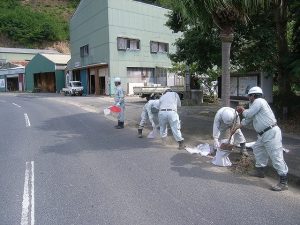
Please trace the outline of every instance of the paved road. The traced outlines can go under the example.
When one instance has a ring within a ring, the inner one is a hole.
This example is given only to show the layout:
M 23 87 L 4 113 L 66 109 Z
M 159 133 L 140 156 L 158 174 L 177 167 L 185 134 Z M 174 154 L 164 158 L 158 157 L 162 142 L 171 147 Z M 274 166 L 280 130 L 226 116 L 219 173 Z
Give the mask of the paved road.
M 211 104 L 213 105 L 189 106 L 184 106 L 180 108 L 179 112 L 182 125 L 182 133 L 188 146 L 193 147 L 201 143 L 207 143 L 212 144 L 212 126 L 215 113 L 219 108 L 219 106 Z M 284 156 L 289 168 L 289 184 L 295 184 L 300 188 L 300 136 L 283 133 L 283 146 L 291 151 Z M 113 98 L 100 96 L 77 97 L 66 97 L 55 94 L 55 95 L 44 94 L 50 98 L 49 99 L 61 102 L 67 105 L 71 104 L 72 105 L 78 106 L 90 112 L 98 113 L 98 114 L 103 115 L 103 109 L 113 104 Z M 140 116 L 143 105 L 145 104 L 145 100 L 137 97 L 126 97 L 126 127 L 137 128 L 137 124 L 140 120 Z M 252 142 L 257 139 L 257 135 L 253 129 L 249 129 L 243 128 L 243 132 L 248 142 Z M 277 175 L 272 167 L 271 162 L 269 162 L 270 167 L 267 172 L 268 175 L 277 179 Z M 175 148 L 177 144 L 170 135 L 166 144 Z M 239 160 L 239 155 L 232 153 L 229 157 L 233 160 Z M 112 117 L 106 117 L 114 121 L 117 119 Z M 149 131 L 143 132 L 147 135 Z M 133 135 L 137 134 L 135 130 Z
M 135 129 L 129 127 L 123 130 L 114 130 L 112 121 L 88 108 L 82 108 L 57 102 L 41 95 L 4 95 L 0 94 L 1 137 L 0 142 L 1 173 L 0 178 L 0 225 L 29 225 L 37 224 L 50 225 L 73 224 L 88 225 L 101 224 L 148 225 L 159 224 L 163 225 L 214 224 L 299 224 L 300 195 L 298 190 L 294 189 L 281 193 L 272 192 L 267 189 L 273 181 L 260 182 L 258 179 L 241 177 L 231 173 L 226 169 L 211 166 L 205 160 L 163 145 L 159 141 L 136 138 Z

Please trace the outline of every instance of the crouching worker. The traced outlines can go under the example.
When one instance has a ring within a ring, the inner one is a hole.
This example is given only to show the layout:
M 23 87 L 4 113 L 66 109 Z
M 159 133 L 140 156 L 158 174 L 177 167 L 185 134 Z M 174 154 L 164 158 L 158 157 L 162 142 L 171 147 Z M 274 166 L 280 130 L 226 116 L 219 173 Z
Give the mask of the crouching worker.
M 143 109 L 141 116 L 141 120 L 139 124 L 138 133 L 138 137 L 141 138 L 142 138 L 142 134 L 144 126 L 147 121 L 148 118 L 150 122 L 154 132 L 159 126 L 158 116 L 159 108 L 159 96 L 154 94 L 151 94 L 150 99 L 144 106 Z
M 175 139 L 178 143 L 179 144 L 178 149 L 184 149 L 185 147 L 184 142 L 184 138 L 182 137 L 179 116 L 177 112 L 177 107 L 181 107 L 181 101 L 178 94 L 170 89 L 167 89 L 161 97 L 160 96 L 159 103 L 159 112 L 158 117 L 159 115 L 160 134 L 163 139 L 167 136 L 167 125 L 169 124 L 170 127 L 172 131 L 172 133 Z
M 220 140 L 227 139 L 229 139 L 230 134 L 231 131 L 235 126 L 240 124 L 240 119 L 237 112 L 233 108 L 227 107 L 222 107 L 222 108 L 218 110 L 215 116 L 214 121 L 213 128 L 214 148 L 216 149 L 220 148 Z M 244 136 L 240 129 L 237 129 L 232 136 L 231 140 L 234 145 L 236 145 L 240 144 L 241 149 L 240 152 L 242 155 L 247 156 L 249 155 L 246 149 L 246 141 Z
M 268 163 L 269 156 L 272 162 L 273 167 L 277 172 L 279 176 L 279 183 L 271 188 L 271 190 L 276 191 L 283 191 L 288 189 L 288 184 L 287 180 L 288 168 L 284 160 L 283 155 L 282 138 L 281 129 L 277 126 L 277 122 L 273 112 L 266 100 L 262 98 L 263 92 L 260 87 L 253 87 L 248 91 L 249 105 L 249 109 L 245 109 L 239 105 L 236 110 L 245 117 L 237 128 L 238 129 L 251 123 L 252 122 L 254 128 L 258 135 L 256 143 L 252 147 L 256 162 L 255 163 L 256 170 L 249 175 L 255 176 L 263 179 L 265 175 L 264 171 Z

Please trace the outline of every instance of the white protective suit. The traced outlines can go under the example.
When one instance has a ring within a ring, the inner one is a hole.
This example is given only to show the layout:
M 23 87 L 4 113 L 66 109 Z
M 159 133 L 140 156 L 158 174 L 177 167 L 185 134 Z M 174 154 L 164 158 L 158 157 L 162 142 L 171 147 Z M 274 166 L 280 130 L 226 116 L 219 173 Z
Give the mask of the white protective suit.
M 167 136 L 167 125 L 169 124 L 172 131 L 172 133 L 174 137 L 177 142 L 185 140 L 184 139 L 181 133 L 180 129 L 181 129 L 180 123 L 179 116 L 177 112 L 177 107 L 181 107 L 181 102 L 179 96 L 176 92 L 167 92 L 159 98 L 159 111 L 160 109 L 158 116 L 159 118 L 160 132 L 161 137 L 163 138 Z
M 252 120 L 254 129 L 258 134 L 258 138 L 255 144 L 252 146 L 256 161 L 256 167 L 266 167 L 268 163 L 268 159 L 270 156 L 272 163 L 273 167 L 275 168 L 279 176 L 285 176 L 288 172 L 288 168 L 284 160 L 283 156 L 282 137 L 281 130 L 276 124 L 277 122 L 275 118 L 274 114 L 266 100 L 262 98 L 256 98 L 250 105 L 249 109 L 244 111 L 243 114 L 244 118 L 241 122 L 242 126 L 248 125 Z M 266 131 L 266 128 L 271 126 L 275 126 L 271 128 Z M 261 133 L 262 131 L 266 132 Z
M 115 99 L 114 97 L 115 103 L 115 105 L 121 108 L 121 112 L 118 115 L 118 121 L 123 122 L 124 122 L 125 118 L 125 103 L 124 99 L 125 97 L 123 87 L 122 89 L 121 85 L 117 85 L 119 86 L 116 86 L 115 95 Z
M 240 119 L 237 112 L 233 108 L 227 107 L 222 107 L 222 108 L 218 110 L 214 118 L 213 131 L 214 144 L 214 148 L 216 149 L 220 147 L 220 140 L 225 139 L 229 139 L 230 134 L 230 130 L 232 127 L 235 122 L 235 126 L 240 124 Z M 241 143 L 245 143 L 247 141 L 246 140 L 241 130 L 242 129 L 238 129 L 234 134 L 231 139 L 231 143 L 237 145 Z M 230 118 L 226 118 L 226 117 L 226 116 Z
M 159 100 L 157 99 L 155 100 L 150 100 L 144 105 L 143 110 L 141 116 L 141 120 L 139 125 L 139 129 L 143 129 L 144 126 L 147 121 L 148 118 L 151 124 L 153 129 L 157 129 L 159 125 L 158 116 L 158 111 L 157 113 L 153 113 L 151 110 L 152 107 L 159 109 Z

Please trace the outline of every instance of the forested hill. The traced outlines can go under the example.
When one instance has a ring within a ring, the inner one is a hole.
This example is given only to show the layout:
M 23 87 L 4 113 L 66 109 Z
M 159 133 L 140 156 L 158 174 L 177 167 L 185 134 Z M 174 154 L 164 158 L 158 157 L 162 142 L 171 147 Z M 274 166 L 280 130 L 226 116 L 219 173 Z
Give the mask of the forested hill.
M 0 0 L 0 47 L 38 48 L 55 48 L 61 52 L 67 53 L 69 50 L 68 46 L 69 34 L 69 30 L 68 26 L 69 20 L 80 0 L 4 0 Z
M 69 20 L 80 1 L 81 0 L 0 0 L 0 47 L 36 48 L 54 48 L 63 53 L 69 53 Z M 149 3 L 155 3 L 155 0 L 140 0 L 138 1 Z

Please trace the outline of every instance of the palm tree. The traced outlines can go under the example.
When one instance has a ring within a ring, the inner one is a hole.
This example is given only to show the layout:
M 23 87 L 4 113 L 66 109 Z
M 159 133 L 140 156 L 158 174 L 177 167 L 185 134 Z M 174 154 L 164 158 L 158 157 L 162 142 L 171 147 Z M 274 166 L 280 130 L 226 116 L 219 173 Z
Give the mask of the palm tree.
M 277 0 L 206 0 L 160 0 L 161 3 L 174 9 L 182 15 L 186 20 L 204 28 L 211 28 L 212 23 L 218 27 L 220 31 L 220 38 L 222 42 L 222 106 L 230 106 L 230 52 L 234 34 L 234 27 L 237 21 L 246 23 L 248 20 L 248 15 L 253 12 L 262 7 L 268 6 L 268 5 Z

